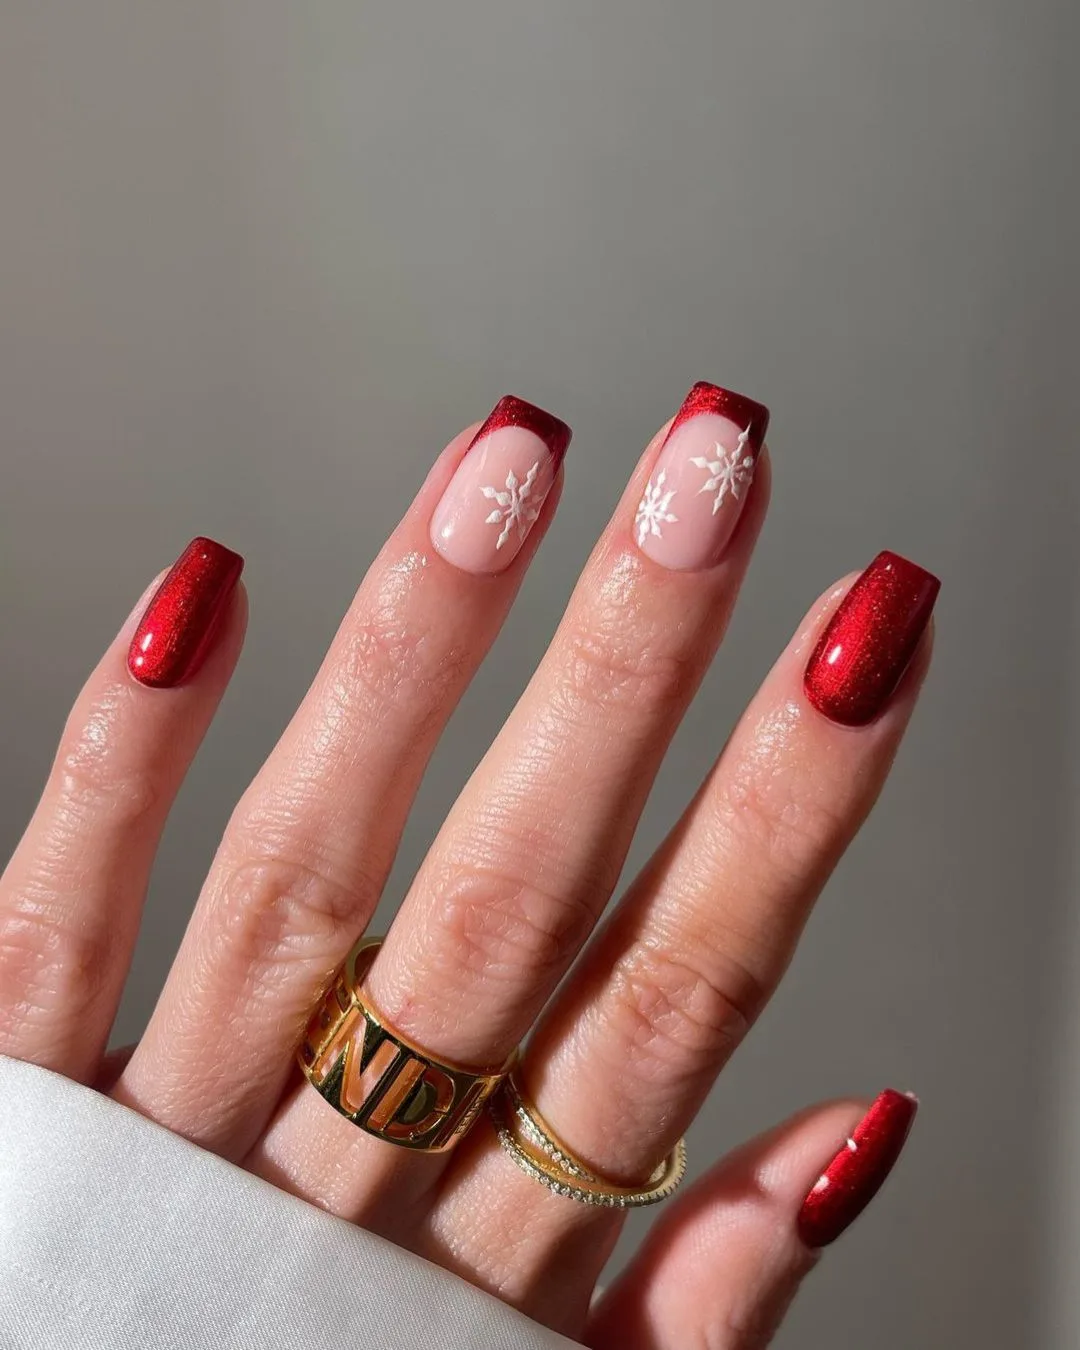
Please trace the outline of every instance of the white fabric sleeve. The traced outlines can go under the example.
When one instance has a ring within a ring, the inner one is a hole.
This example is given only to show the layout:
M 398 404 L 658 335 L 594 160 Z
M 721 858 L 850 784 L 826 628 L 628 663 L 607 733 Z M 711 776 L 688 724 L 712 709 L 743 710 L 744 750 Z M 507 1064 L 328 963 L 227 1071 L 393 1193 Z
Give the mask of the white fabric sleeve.
M 377 1346 L 392 1350 L 570 1350 L 576 1343 L 553 1333 L 445 1270 L 291 1196 L 95 1092 L 42 1068 L 0 1056 L 0 1345 L 5 1350 L 232 1350 L 329 1350 L 333 1347 Z

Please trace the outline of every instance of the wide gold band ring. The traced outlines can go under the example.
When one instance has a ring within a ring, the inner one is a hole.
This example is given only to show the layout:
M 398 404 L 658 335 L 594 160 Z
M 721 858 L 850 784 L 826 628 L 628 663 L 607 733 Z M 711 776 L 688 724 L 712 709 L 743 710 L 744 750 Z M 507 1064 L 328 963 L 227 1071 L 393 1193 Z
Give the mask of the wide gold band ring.
M 498 1071 L 478 1071 L 436 1059 L 390 1026 L 360 989 L 382 939 L 369 939 L 355 946 L 308 1023 L 297 1057 L 307 1080 L 335 1110 L 372 1135 L 399 1146 L 422 1151 L 448 1150 L 469 1130 L 515 1060 L 516 1051 Z
M 558 1195 L 589 1205 L 619 1208 L 640 1207 L 657 1203 L 673 1194 L 685 1176 L 687 1158 L 685 1142 L 681 1139 L 643 1186 L 622 1186 L 600 1177 L 561 1141 L 524 1093 L 514 1074 L 510 1073 L 489 1104 L 489 1112 L 502 1148 L 522 1171 Z

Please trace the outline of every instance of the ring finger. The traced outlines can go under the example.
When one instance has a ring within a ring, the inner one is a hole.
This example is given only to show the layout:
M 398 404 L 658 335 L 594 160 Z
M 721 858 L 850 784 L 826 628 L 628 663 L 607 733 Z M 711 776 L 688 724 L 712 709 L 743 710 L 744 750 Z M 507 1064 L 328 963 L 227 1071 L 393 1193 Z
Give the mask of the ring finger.
M 938 583 L 920 567 L 884 553 L 854 582 L 824 598 L 772 670 L 688 811 L 620 903 L 539 1025 L 518 1077 L 557 1136 L 596 1173 L 616 1183 L 640 1184 L 687 1129 L 722 1066 L 776 987 L 820 888 L 874 803 L 906 726 L 929 658 L 928 623 Z M 472 1170 L 462 1172 L 431 1224 L 436 1248 L 484 1198 L 489 1222 L 468 1259 L 485 1281 L 501 1288 L 512 1278 L 527 1310 L 535 1312 L 556 1294 L 546 1276 L 558 1251 L 563 1278 L 575 1282 L 577 1300 L 586 1301 L 619 1225 L 613 1211 L 593 1209 L 554 1195 L 514 1168 L 487 1131 L 476 1133 Z M 499 1239 L 523 1224 L 531 1234 L 527 1263 L 518 1252 L 510 1271 Z

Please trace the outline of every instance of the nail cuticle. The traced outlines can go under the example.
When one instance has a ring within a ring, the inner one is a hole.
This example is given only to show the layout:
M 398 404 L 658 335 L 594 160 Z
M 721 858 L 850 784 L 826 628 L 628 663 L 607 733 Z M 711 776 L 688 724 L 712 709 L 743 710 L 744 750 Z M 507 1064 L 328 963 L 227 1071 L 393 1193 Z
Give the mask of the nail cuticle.
M 886 1089 L 874 1102 L 828 1165 L 804 1200 L 796 1223 L 801 1241 L 810 1249 L 820 1249 L 835 1241 L 870 1203 L 894 1167 L 907 1139 L 918 1108 L 918 1102 L 913 1094 Z
M 129 648 L 127 663 L 132 678 L 150 688 L 170 688 L 194 677 L 208 655 L 227 604 L 239 580 L 244 564 L 244 558 L 213 540 L 198 536 L 183 551 L 149 602 L 139 622 Z
M 538 518 L 561 465 L 571 438 L 570 428 L 554 415 L 511 395 L 500 400 L 471 441 L 433 514 L 430 535 L 436 551 L 450 564 L 475 575 L 503 572 L 517 555 Z
M 634 540 L 645 555 L 669 570 L 690 571 L 712 567 L 722 559 L 750 493 L 770 416 L 765 406 L 717 385 L 700 382 L 692 388 L 670 425 L 639 503 L 633 525 Z
M 886 551 L 879 554 L 850 587 L 820 637 L 807 664 L 803 684 L 809 702 L 820 712 L 838 724 L 854 727 L 866 726 L 884 710 L 903 677 L 930 620 L 940 587 L 937 577 L 897 554 Z

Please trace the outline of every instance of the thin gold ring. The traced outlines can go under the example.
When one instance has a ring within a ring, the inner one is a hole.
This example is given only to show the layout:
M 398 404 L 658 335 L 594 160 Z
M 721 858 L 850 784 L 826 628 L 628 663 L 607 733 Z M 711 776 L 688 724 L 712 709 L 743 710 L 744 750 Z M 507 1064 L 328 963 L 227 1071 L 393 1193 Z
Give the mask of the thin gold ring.
M 643 1187 L 625 1187 L 609 1182 L 599 1176 L 579 1157 L 562 1142 L 523 1092 L 514 1074 L 510 1073 L 489 1103 L 489 1111 L 501 1145 L 520 1169 L 555 1193 L 588 1205 L 622 1208 L 638 1207 L 654 1204 L 669 1197 L 680 1185 L 685 1175 L 687 1158 L 685 1141 L 680 1139 Z

